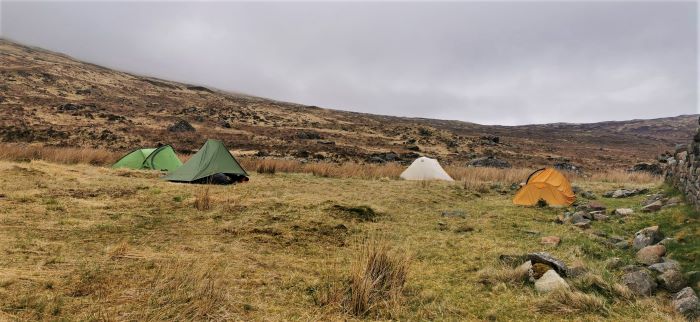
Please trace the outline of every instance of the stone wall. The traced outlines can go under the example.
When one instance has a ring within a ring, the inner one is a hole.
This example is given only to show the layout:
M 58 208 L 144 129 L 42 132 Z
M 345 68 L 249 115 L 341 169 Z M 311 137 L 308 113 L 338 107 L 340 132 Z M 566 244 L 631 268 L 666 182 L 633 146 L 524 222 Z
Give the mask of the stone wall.
M 666 181 L 674 186 L 684 193 L 689 204 L 695 205 L 696 209 L 700 209 L 700 128 L 689 145 L 680 145 L 676 147 L 673 157 L 668 160 L 666 168 Z

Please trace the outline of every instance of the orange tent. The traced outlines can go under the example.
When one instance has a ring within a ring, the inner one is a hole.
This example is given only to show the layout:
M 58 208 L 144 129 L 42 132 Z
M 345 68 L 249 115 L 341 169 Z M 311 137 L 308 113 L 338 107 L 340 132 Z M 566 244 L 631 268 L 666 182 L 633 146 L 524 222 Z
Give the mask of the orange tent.
M 549 206 L 570 206 L 576 199 L 570 183 L 563 174 L 551 168 L 545 168 L 536 171 L 529 176 L 525 184 L 516 194 L 513 200 L 514 204 L 521 205 L 534 205 L 540 200 L 545 200 Z

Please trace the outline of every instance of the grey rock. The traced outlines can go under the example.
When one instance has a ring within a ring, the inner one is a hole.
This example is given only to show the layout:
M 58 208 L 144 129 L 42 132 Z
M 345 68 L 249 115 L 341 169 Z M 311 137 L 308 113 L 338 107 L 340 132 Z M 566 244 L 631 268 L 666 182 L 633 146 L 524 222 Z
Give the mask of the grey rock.
M 656 200 L 658 201 L 655 201 L 642 207 L 641 210 L 643 212 L 655 212 L 660 210 L 663 206 L 664 205 L 662 201 L 660 200 Z
M 687 282 L 684 275 L 678 270 L 671 269 L 666 271 L 657 277 L 657 281 L 659 282 L 660 286 L 670 292 L 677 292 L 687 286 Z
M 540 278 L 535 281 L 535 289 L 539 292 L 544 293 L 553 291 L 559 289 L 568 289 L 570 288 L 564 279 L 559 276 L 555 270 L 547 270 Z
M 658 226 L 652 226 L 643 229 L 635 233 L 635 237 L 633 243 L 634 249 L 641 249 L 647 246 L 655 244 L 663 239 L 663 235 L 660 230 Z
M 608 219 L 609 218 L 608 216 L 603 214 L 598 213 L 593 215 L 593 219 L 597 221 L 604 221 Z
M 666 252 L 666 248 L 662 245 L 654 245 L 652 246 L 647 246 L 641 249 L 637 252 L 636 257 L 637 262 L 646 265 L 650 265 L 662 262 L 662 258 Z
M 623 216 L 627 216 L 633 214 L 634 212 L 632 209 L 628 208 L 617 208 L 614 212 L 615 215 Z
M 566 277 L 568 273 L 568 268 L 566 264 L 562 261 L 558 259 L 550 254 L 545 252 L 539 252 L 537 253 L 532 253 L 528 254 L 528 258 L 533 264 L 538 263 L 545 264 L 553 268 L 562 276 Z
M 663 262 L 650 265 L 649 268 L 650 269 L 659 273 L 663 273 L 669 270 L 680 270 L 681 268 L 678 262 L 677 262 L 673 260 L 664 259 L 664 261 Z
M 504 168 L 511 168 L 511 164 L 504 160 L 498 159 L 492 156 L 488 156 L 486 157 L 478 158 L 470 161 L 469 165 L 475 167 L 483 167 Z
M 590 220 L 586 219 L 583 220 L 583 221 L 573 224 L 575 226 L 581 229 L 586 229 L 590 228 Z
M 622 283 L 626 286 L 633 292 L 638 295 L 643 296 L 649 296 L 653 294 L 657 287 L 657 283 L 654 279 L 646 270 L 641 269 L 627 273 L 622 276 Z
M 700 310 L 700 300 L 693 289 L 689 287 L 685 287 L 680 291 L 673 296 L 672 303 L 673 306 L 676 311 L 690 319 L 697 317 Z

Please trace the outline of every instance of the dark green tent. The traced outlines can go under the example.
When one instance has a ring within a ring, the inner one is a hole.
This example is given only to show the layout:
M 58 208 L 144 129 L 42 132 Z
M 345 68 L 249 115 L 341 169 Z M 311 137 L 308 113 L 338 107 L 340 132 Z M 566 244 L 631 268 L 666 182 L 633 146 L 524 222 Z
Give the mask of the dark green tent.
M 169 181 L 184 182 L 192 182 L 221 173 L 234 177 L 239 176 L 243 176 L 248 177 L 248 175 L 220 140 L 209 139 L 199 151 L 190 158 L 187 162 L 177 169 L 169 173 L 164 179 Z
M 147 148 L 134 150 L 123 157 L 112 166 L 114 168 L 146 169 L 150 169 L 166 171 L 171 171 L 180 167 L 182 163 L 179 159 L 170 145 L 167 145 L 156 148 Z

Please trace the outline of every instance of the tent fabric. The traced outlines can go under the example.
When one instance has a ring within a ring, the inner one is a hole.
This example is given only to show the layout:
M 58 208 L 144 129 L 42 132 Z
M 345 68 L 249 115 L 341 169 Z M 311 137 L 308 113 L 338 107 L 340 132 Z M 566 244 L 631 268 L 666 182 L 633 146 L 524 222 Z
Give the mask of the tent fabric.
M 191 182 L 220 173 L 235 176 L 249 176 L 220 140 L 209 139 L 198 152 L 193 155 L 186 163 L 177 169 L 169 173 L 164 179 L 169 181 L 184 182 Z
M 179 159 L 170 145 L 167 145 L 156 148 L 146 148 L 134 150 L 123 157 L 112 166 L 114 168 L 147 169 L 166 171 L 171 171 L 176 169 L 182 165 L 182 163 Z
M 570 206 L 576 199 L 570 183 L 562 173 L 551 168 L 546 168 L 537 171 L 530 176 L 526 184 L 516 194 L 513 200 L 514 204 L 521 205 L 535 205 L 540 199 L 544 200 L 551 206 Z
M 421 157 L 413 161 L 413 163 L 399 176 L 403 179 L 408 180 L 437 180 L 454 181 L 445 171 L 440 165 L 437 160 L 425 157 Z

